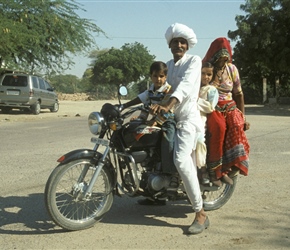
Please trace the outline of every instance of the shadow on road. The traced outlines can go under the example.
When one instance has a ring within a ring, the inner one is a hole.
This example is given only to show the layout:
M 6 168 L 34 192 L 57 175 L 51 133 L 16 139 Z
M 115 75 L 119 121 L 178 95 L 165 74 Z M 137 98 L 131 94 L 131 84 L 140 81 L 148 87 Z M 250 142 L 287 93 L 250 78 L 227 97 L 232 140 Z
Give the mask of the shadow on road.
M 37 194 L 31 194 L 27 197 L 16 196 L 4 197 L 0 197 L 0 234 L 12 234 L 23 235 L 44 234 L 48 234 L 64 232 L 64 230 L 58 230 L 52 229 L 56 226 L 50 219 L 46 211 L 44 204 L 44 198 L 42 193 Z M 15 230 L 15 224 L 22 224 L 28 229 L 23 231 L 23 226 L 21 225 L 19 230 Z M 13 230 L 8 228 L 13 227 Z
M 24 196 L 20 196 L 0 197 L 0 234 L 28 235 L 43 234 L 66 233 L 67 231 L 58 227 L 51 220 L 46 210 L 44 203 L 44 197 L 43 193 L 38 193 L 36 194 L 30 194 L 28 197 Z M 131 198 L 124 196 L 121 198 L 115 196 L 114 202 L 110 211 L 106 215 L 100 223 L 143 225 L 174 227 L 178 227 L 184 230 L 188 227 L 170 224 L 159 218 L 186 218 L 188 213 L 192 213 L 192 209 L 187 201 L 180 201 L 174 203 L 170 202 L 165 206 L 156 206 L 150 207 L 137 205 L 136 198 Z M 17 228 L 21 228 L 18 231 Z

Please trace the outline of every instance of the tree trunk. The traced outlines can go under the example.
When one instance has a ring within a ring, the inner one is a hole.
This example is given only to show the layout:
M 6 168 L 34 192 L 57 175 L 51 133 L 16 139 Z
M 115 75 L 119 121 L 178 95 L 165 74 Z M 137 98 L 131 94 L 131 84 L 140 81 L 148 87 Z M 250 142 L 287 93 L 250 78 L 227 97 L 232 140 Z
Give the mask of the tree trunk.
M 267 78 L 263 78 L 263 105 L 267 100 Z
M 279 103 L 280 92 L 279 94 L 280 90 L 279 92 L 280 84 L 279 77 L 276 77 L 275 82 L 276 97 L 276 103 Z

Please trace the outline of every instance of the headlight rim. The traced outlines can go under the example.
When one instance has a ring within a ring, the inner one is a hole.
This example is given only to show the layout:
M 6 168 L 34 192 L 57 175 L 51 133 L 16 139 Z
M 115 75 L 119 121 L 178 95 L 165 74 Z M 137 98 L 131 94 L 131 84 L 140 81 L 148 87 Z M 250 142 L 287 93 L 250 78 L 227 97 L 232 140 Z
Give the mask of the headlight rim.
M 95 135 L 99 135 L 101 132 L 105 124 L 105 121 L 103 115 L 99 112 L 91 112 L 88 117 L 88 124 L 90 132 Z

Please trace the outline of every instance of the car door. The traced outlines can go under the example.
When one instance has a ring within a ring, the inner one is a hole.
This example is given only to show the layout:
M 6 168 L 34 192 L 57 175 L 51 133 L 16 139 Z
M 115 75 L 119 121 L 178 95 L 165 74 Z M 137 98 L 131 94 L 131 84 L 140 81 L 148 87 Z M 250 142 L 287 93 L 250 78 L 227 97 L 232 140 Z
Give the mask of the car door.
M 44 80 L 46 88 L 47 94 L 47 105 L 52 106 L 53 106 L 56 101 L 56 95 L 52 87 L 48 82 Z
M 41 105 L 42 106 L 46 106 L 50 105 L 48 104 L 49 102 L 49 98 L 48 91 L 47 91 L 45 82 L 42 78 L 38 77 L 40 91 Z

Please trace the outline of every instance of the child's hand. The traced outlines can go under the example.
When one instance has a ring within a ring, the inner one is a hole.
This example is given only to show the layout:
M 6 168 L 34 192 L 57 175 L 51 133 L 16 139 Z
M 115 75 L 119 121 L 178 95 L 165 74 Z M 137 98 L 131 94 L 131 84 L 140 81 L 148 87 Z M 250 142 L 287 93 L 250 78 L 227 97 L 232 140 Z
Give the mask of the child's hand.
M 152 115 L 156 115 L 155 109 L 157 108 L 157 104 L 151 104 L 149 108 L 150 108 L 149 111 L 150 114 Z
M 147 121 L 146 124 L 146 125 L 151 126 L 156 126 L 157 124 L 157 122 L 153 120 L 149 120 L 151 121 Z
M 139 117 L 133 117 L 129 120 L 131 121 L 135 120 Z

